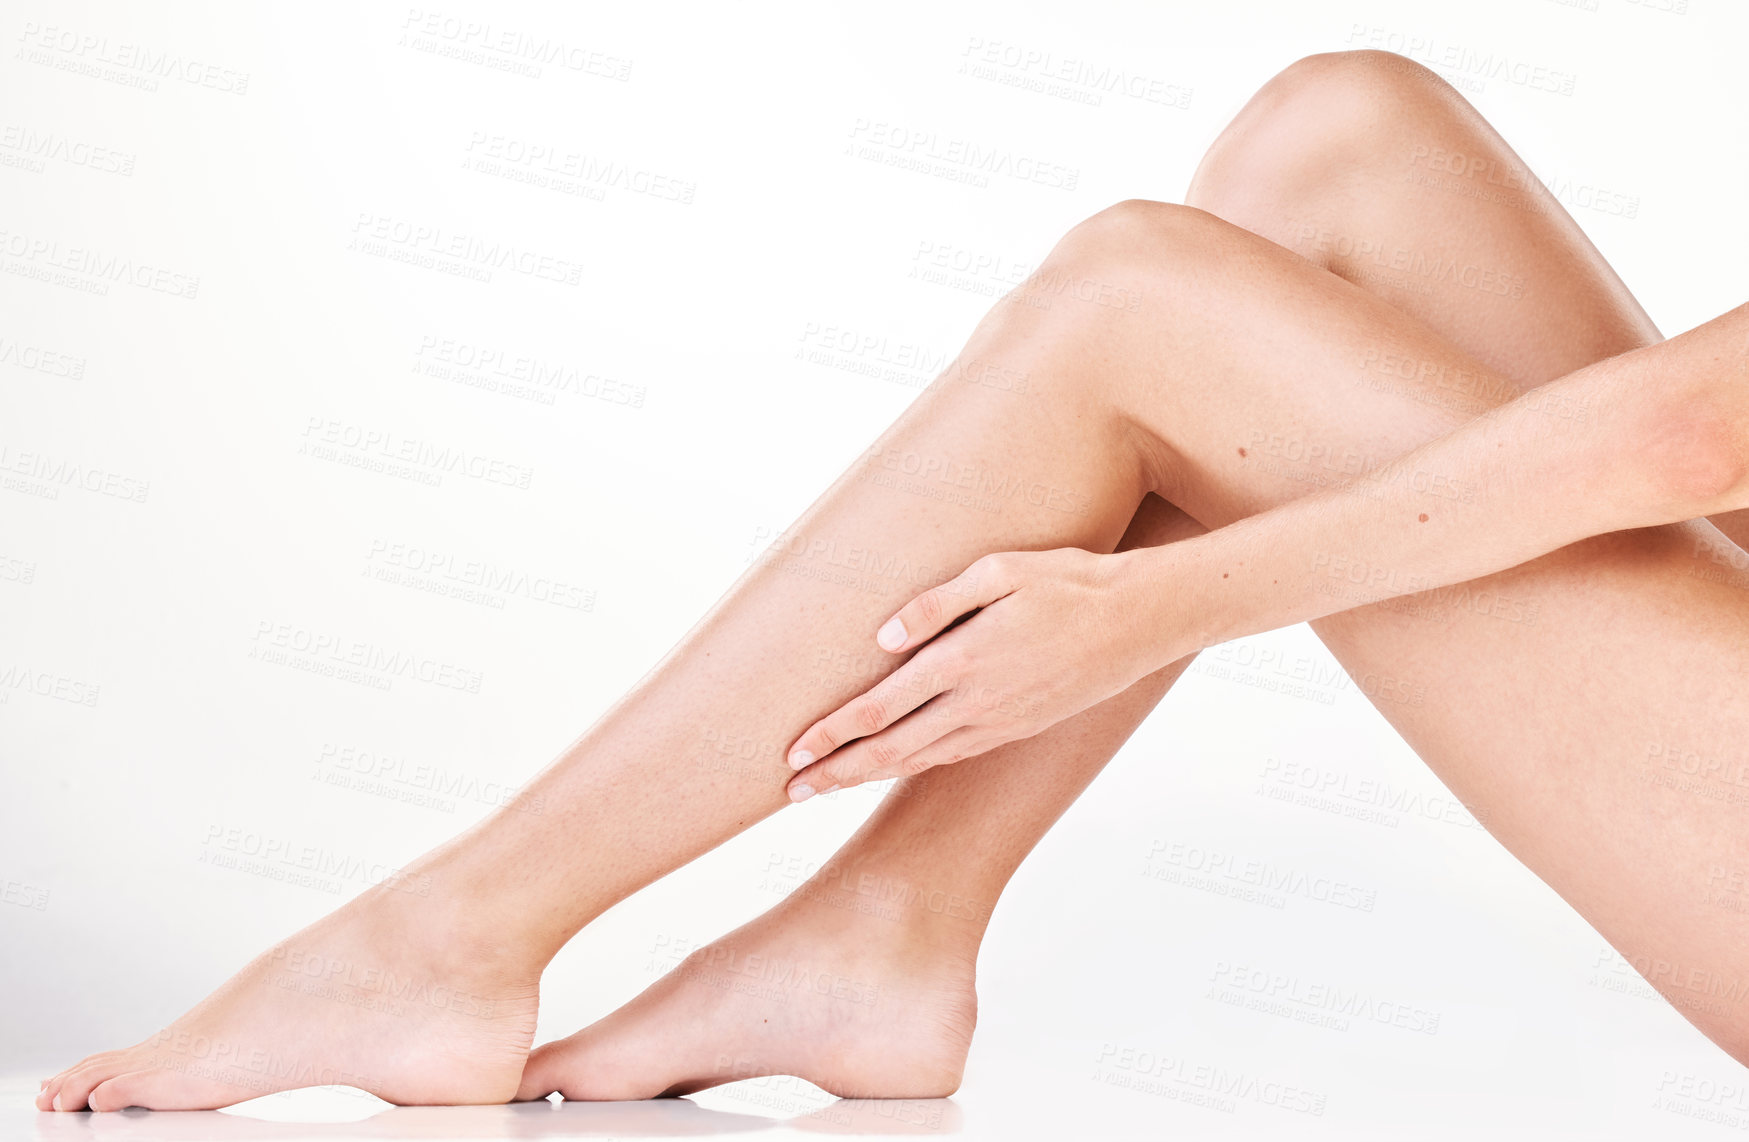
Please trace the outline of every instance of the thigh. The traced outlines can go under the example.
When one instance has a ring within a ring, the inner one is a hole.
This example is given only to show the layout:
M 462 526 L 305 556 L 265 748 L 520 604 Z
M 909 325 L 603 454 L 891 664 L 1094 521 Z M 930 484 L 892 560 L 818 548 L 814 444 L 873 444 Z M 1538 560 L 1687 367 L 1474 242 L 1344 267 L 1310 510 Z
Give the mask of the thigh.
M 1286 68 L 1255 95 L 1214 142 L 1200 164 L 1185 201 L 1284 246 L 1423 322 L 1520 389 L 1533 387 L 1596 361 L 1661 339 L 1655 324 L 1550 188 L 1463 96 L 1430 69 L 1385 51 L 1356 51 L 1310 56 Z M 1713 522 L 1738 544 L 1749 542 L 1749 510 L 1716 517 Z M 1604 199 L 1603 210 L 1621 209 L 1614 199 Z
M 1359 50 L 1308 57 L 1283 70 L 1254 96 L 1210 147 L 1192 181 L 1186 201 L 1283 245 L 1437 329 L 1460 348 L 1521 386 L 1534 386 L 1602 358 L 1654 342 L 1661 336 L 1646 313 L 1561 203 L 1481 114 L 1435 72 L 1393 53 Z
M 1357 683 L 1426 762 L 1512 852 L 1567 899 L 1697 1025 L 1740 1058 L 1749 1059 L 1749 1021 L 1740 1003 L 1749 914 L 1732 908 L 1716 886 L 1749 873 L 1749 755 L 1749 572 L 1714 558 L 1724 541 L 1708 522 L 1692 522 L 1596 537 L 1493 577 L 1335 615 L 1313 625 Z M 1168 452 L 1167 497 L 1204 526 L 1215 528 L 1317 489 L 1353 480 L 1514 394 L 1502 376 L 1400 310 L 1246 231 L 1234 233 L 1225 273 L 1204 275 L 1172 297 L 1174 313 L 1158 315 L 1158 348 L 1131 381 L 1154 394 L 1154 423 Z M 1316 572 L 1337 596 L 1377 572 L 1332 549 Z M 1439 495 L 1480 497 L 1482 489 L 1448 484 Z M 1545 414 L 1562 419 L 1583 411 L 1550 406 Z

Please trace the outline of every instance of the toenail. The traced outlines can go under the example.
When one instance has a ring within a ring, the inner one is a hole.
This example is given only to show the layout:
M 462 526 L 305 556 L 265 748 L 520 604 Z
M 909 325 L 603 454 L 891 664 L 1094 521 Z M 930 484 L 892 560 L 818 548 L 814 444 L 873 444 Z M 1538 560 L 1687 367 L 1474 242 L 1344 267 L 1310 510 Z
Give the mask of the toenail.
M 62 1111 L 61 1096 L 58 1092 L 52 1102 L 52 1106 L 55 1111 Z
M 815 795 L 815 790 L 809 785 L 804 783 L 792 786 L 790 790 L 790 796 L 793 803 L 800 803 Z

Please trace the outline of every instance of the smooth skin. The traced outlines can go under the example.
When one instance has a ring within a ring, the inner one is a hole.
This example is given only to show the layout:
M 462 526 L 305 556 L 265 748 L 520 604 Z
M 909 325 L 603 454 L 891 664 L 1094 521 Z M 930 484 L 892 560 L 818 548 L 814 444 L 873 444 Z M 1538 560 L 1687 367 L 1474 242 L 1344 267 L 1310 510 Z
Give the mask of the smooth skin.
M 1743 372 L 1749 305 L 1668 341 L 1582 368 L 1346 483 L 1170 546 L 1103 555 L 1074 549 L 985 555 L 960 576 L 913 599 L 875 633 L 875 642 L 888 653 L 917 652 L 902 668 L 805 731 L 791 751 L 792 799 L 805 800 L 816 786 L 850 787 L 871 779 L 916 774 L 1035 734 L 1114 695 L 1173 660 L 1215 644 L 1375 602 L 1475 579 L 1605 532 L 1683 521 L 1749 506 L 1749 380 Z M 1337 560 L 1364 571 L 1342 595 L 1331 594 L 1319 573 Z M 1549 414 L 1558 409 L 1585 409 L 1582 421 Z
M 523 1063 L 532 1040 L 539 973 L 565 939 L 613 903 L 786 804 L 787 748 L 822 714 L 866 691 L 900 660 L 869 646 L 869 635 L 919 591 L 994 552 L 1146 545 L 1225 525 L 1301 496 L 1322 473 L 1307 462 L 1238 454 L 1287 435 L 1387 461 L 1453 431 L 1512 392 L 1657 339 L 1630 297 L 1560 210 L 1504 212 L 1478 200 L 1402 186 L 1408 142 L 1455 141 L 1511 154 L 1449 88 L 1395 58 L 1363 53 L 1302 61 L 1262 91 L 1205 159 L 1190 200 L 1213 211 L 1126 202 L 1069 233 L 1040 270 L 1123 285 L 1143 299 L 1133 312 L 1041 291 L 1048 304 L 999 304 L 945 375 L 791 529 L 806 540 L 754 566 L 672 653 L 525 790 L 545 812 L 503 811 L 409 867 L 430 895 L 377 888 L 266 953 L 164 1032 L 131 1049 L 94 1056 L 48 1082 L 42 1108 L 212 1107 L 311 1082 L 348 1081 L 398 1103 L 491 1102 L 555 1090 L 580 1097 L 641 1097 L 765 1073 L 795 1073 L 839 1094 L 896 1097 L 948 1094 L 957 1084 L 972 1026 L 971 966 L 989 909 L 1013 868 L 1158 699 L 1181 663 L 1034 737 L 901 786 L 819 878 L 719 946 L 718 971 L 759 949 L 877 989 L 876 1001 L 791 1002 L 781 1035 L 762 1039 L 736 1004 L 772 1002 L 677 971 L 616 1015 Z M 1439 598 L 1414 613 L 1373 605 L 1320 620 L 1314 627 L 1415 748 L 1463 800 L 1482 807 L 1496 836 L 1594 923 L 1632 962 L 1731 974 L 1749 918 L 1706 906 L 1700 868 L 1749 866 L 1737 807 L 1643 781 L 1652 745 L 1731 757 L 1748 713 L 1749 581 L 1712 558 L 1728 541 L 1703 522 L 1591 538 L 1482 582 L 1492 590 L 1541 602 L 1536 623 L 1516 625 Z M 1400 291 L 1311 246 L 1312 261 L 1286 251 L 1309 221 L 1408 245 L 1453 241 L 1452 256 L 1511 267 L 1527 286 L 1516 300 L 1464 288 Z M 922 493 L 901 477 L 912 459 L 957 466 L 1013 493 L 993 511 Z M 1700 1004 L 1653 966 L 1649 975 L 1717 1043 L 1745 1058 L 1749 1025 L 1734 1009 Z M 864 915 L 835 901 L 871 876 L 903 887 L 890 914 Z M 1438 380 L 1461 371 L 1491 378 L 1485 395 L 1453 405 Z M 282 985 L 287 963 L 336 967 L 323 993 Z M 836 574 L 852 549 L 894 557 L 891 576 Z M 381 1002 L 389 979 L 422 981 L 452 1001 Z M 1421 363 L 1411 379 L 1360 366 L 1370 349 Z M 984 383 L 994 369 L 1020 369 L 1032 380 L 1024 394 Z M 725 767 L 711 742 L 755 742 L 747 764 Z M 1582 681 L 1560 666 L 1577 658 L 1591 665 Z M 1538 693 L 1534 719 L 1517 696 Z
M 1523 163 L 1462 98 L 1430 73 L 1389 55 L 1357 53 L 1304 59 L 1266 86 L 1217 141 L 1199 170 L 1187 200 L 1290 247 L 1440 331 L 1492 370 L 1411 368 L 1419 383 L 1402 382 L 1399 363 L 1380 357 L 1398 399 L 1388 411 L 1425 434 L 1429 407 L 1472 416 L 1592 362 L 1659 342 L 1657 330 L 1570 217 L 1545 193 L 1479 200 L 1462 184 L 1405 189 L 1426 155 L 1463 155 L 1474 169 L 1524 172 Z M 1122 741 L 1188 664 L 1187 658 L 1039 735 L 898 783 L 877 814 L 816 879 L 767 915 L 717 941 L 621 1010 L 532 1056 L 523 1096 L 622 1097 L 720 1082 L 711 1051 L 718 1045 L 747 1048 L 746 1026 L 784 1013 L 787 1036 L 798 1005 L 726 993 L 736 965 L 766 954 L 816 966 L 867 964 L 859 950 L 869 945 L 910 978 L 932 978 L 959 1010 L 974 995 L 973 967 L 984 924 L 915 910 L 901 922 L 912 933 L 908 963 L 891 950 L 899 920 L 857 914 L 855 885 L 906 884 L 989 904 L 1021 860 Z M 1641 609 L 1617 584 L 1590 579 L 1586 565 L 1611 566 L 1625 554 L 1596 545 L 1564 565 L 1552 559 L 1526 580 L 1569 596 L 1573 606 L 1534 618 L 1548 637 L 1522 637 L 1514 660 L 1492 636 L 1504 625 L 1474 602 L 1501 598 L 1501 575 L 1469 592 L 1420 597 L 1413 610 L 1372 607 L 1314 626 L 1358 638 L 1370 656 L 1345 661 L 1387 665 L 1391 644 L 1412 640 L 1422 677 L 1454 684 L 1426 695 L 1453 715 L 1427 721 L 1409 701 L 1419 680 L 1387 673 L 1359 674 L 1381 708 L 1425 750 L 1438 747 L 1442 777 L 1476 768 L 1464 787 L 1480 788 L 1490 779 L 1479 763 L 1507 764 L 1518 755 L 1515 734 L 1547 735 L 1553 748 L 1578 707 L 1546 721 L 1540 711 L 1576 654 L 1626 664 L 1634 649 L 1610 642 L 1610 611 Z M 1365 460 L 1389 461 L 1366 422 L 1319 432 L 1291 406 L 1268 418 L 1244 420 L 1240 443 L 1277 501 L 1351 477 Z M 1332 235 L 1382 251 L 1432 249 L 1457 266 L 1513 267 L 1523 279 L 1523 299 L 1486 294 L 1449 280 L 1410 283 L 1338 252 Z M 962 1020 L 941 1027 L 933 1038 L 896 1039 L 872 1018 L 853 1024 L 874 1042 L 860 1065 L 871 1069 L 877 1050 L 916 1051 L 940 1060 L 941 1091 L 955 1087 L 971 1035 Z M 777 1038 L 760 1045 L 765 1067 L 832 1086 L 832 1044 L 816 1037 L 804 1046 Z M 1202 534 L 1201 527 L 1151 495 L 1122 546 L 1139 547 Z M 1689 967 L 1642 953 L 1635 960 L 1685 1012 L 1715 1004 Z M 1722 582 L 1723 564 L 1749 565 L 1737 546 L 1700 524 L 1682 575 Z M 1705 871 L 1674 852 L 1653 865 L 1683 875 L 1688 905 L 1704 907 Z M 1543 393 L 1538 407 L 1584 427 L 1596 414 Z M 1232 417 L 1273 411 L 1253 388 L 1231 393 Z M 856 1008 L 817 1001 L 806 1012 L 816 1030 Z M 1574 777 L 1540 788 L 1520 780 L 1516 796 L 1567 798 Z M 1616 750 L 1630 778 L 1655 777 L 1653 761 Z M 1357 586 L 1341 563 L 1340 596 L 1369 590 L 1370 570 Z M 1509 586 L 1506 600 L 1540 606 L 1544 594 Z M 1739 513 L 1715 520 L 1732 535 L 1749 534 Z M 1212 447 L 1210 468 L 1224 477 L 1235 467 Z M 1496 735 L 1478 736 L 1471 719 L 1495 719 Z M 1660 810 L 1657 791 L 1629 817 Z M 1303 464 L 1282 464 L 1281 452 L 1309 452 Z M 1464 688 L 1471 677 L 1485 681 L 1472 699 Z M 1447 662 L 1438 653 L 1448 634 L 1455 635 Z M 1375 372 L 1358 375 L 1376 395 Z M 1536 695 L 1535 714 L 1520 696 Z

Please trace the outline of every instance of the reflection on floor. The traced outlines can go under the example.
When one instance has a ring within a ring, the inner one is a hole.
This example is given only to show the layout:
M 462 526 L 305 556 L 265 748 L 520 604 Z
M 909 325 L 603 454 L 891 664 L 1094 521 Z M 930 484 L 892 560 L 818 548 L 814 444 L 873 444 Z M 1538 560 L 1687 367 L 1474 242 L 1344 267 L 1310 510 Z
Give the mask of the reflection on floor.
M 758 1138 L 798 1132 L 868 1136 L 962 1135 L 962 1107 L 954 1100 L 837 1100 L 798 1080 L 786 1078 L 754 1080 L 684 1099 L 629 1103 L 538 1103 L 485 1107 L 395 1107 L 348 1088 L 323 1088 L 269 1096 L 225 1111 L 174 1113 L 130 1111 L 108 1114 L 48 1114 L 29 1106 L 36 1082 L 13 1077 L 0 1085 L 0 1138 L 108 1142 L 346 1142 L 357 1140 L 482 1139 L 677 1139 L 724 1135 Z

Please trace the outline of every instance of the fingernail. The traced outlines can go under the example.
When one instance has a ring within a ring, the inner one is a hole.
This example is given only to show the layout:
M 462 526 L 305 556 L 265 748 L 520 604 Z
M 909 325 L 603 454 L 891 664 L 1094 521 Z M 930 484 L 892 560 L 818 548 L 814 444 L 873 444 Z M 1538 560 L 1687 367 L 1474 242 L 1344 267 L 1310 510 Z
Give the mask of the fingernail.
M 877 633 L 877 642 L 884 650 L 895 651 L 902 647 L 906 639 L 906 630 L 902 622 L 895 617 L 882 626 Z
M 809 750 L 799 749 L 790 754 L 789 763 L 793 769 L 798 771 L 812 764 L 815 760 L 814 756 Z
M 800 784 L 791 787 L 789 791 L 790 797 L 793 803 L 800 803 L 815 795 L 815 791 L 810 785 Z

